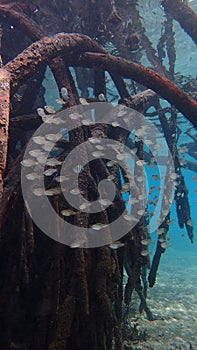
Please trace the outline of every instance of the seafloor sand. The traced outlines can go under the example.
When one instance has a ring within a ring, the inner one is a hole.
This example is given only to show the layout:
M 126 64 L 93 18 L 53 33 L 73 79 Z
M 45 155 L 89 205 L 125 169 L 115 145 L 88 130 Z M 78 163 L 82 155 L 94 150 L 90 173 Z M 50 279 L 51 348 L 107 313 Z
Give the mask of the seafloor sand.
M 125 342 L 125 349 L 142 350 L 197 350 L 197 252 L 188 250 L 184 253 L 180 250 L 175 250 L 171 248 L 162 258 L 156 284 L 151 290 L 149 288 L 147 302 L 156 319 L 155 321 L 148 321 L 145 314 L 140 315 L 137 311 L 139 306 L 139 300 L 136 294 L 133 296 L 133 300 L 130 307 L 129 318 L 130 325 L 138 324 L 137 329 L 147 331 L 147 340 L 143 341 Z

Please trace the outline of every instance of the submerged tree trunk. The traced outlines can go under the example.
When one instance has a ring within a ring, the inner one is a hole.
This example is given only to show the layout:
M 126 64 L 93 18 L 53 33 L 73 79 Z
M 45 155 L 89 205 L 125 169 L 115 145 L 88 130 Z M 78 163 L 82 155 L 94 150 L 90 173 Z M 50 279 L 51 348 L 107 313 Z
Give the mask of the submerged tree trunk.
M 0 16 L 2 23 L 2 58 L 4 66 L 0 73 L 0 113 L 0 215 L 0 350 L 122 350 L 124 337 L 122 335 L 122 319 L 123 301 L 128 307 L 135 289 L 140 299 L 140 312 L 145 311 L 149 320 L 155 319 L 146 302 L 147 287 L 146 268 L 150 266 L 149 256 L 145 251 L 146 240 L 150 238 L 145 223 L 148 219 L 144 216 L 131 231 L 112 247 L 108 245 L 90 249 L 66 246 L 51 239 L 38 228 L 30 216 L 24 202 L 21 187 L 21 164 L 27 144 L 33 133 L 43 122 L 36 108 L 46 105 L 44 92 L 42 85 L 47 64 L 51 70 L 59 91 L 62 110 L 84 103 L 106 100 L 107 80 L 117 89 L 120 98 L 119 103 L 144 113 L 150 106 L 154 107 L 161 120 L 161 127 L 167 140 L 171 130 L 166 115 L 170 111 L 172 124 L 174 115 L 170 107 L 166 111 L 159 106 L 157 93 L 172 104 L 196 126 L 197 103 L 176 85 L 172 76 L 174 69 L 168 72 L 152 46 L 141 23 L 136 1 L 132 4 L 109 0 L 96 1 L 63 1 L 58 0 L 20 1 L 16 2 L 5 0 L 0 3 Z M 126 206 L 122 196 L 128 183 L 127 174 L 116 164 L 108 166 L 107 160 L 100 158 L 86 166 L 79 178 L 80 185 L 86 199 L 92 201 L 99 197 L 98 184 L 103 179 L 114 179 L 116 194 L 111 211 L 107 209 L 95 215 L 98 223 L 109 224 L 123 212 Z M 79 144 L 85 142 L 90 137 L 114 139 L 120 143 L 135 149 L 140 160 L 144 159 L 143 141 L 132 141 L 129 137 L 129 132 L 119 129 L 117 120 L 115 126 L 111 127 L 101 124 L 94 126 L 84 126 L 69 133 L 69 139 L 61 140 L 57 146 L 61 149 L 60 160 Z M 179 224 L 186 227 L 189 238 L 193 243 L 193 227 L 186 224 L 191 220 L 188 198 L 187 195 L 176 200 L 186 209 L 182 220 L 178 211 Z M 152 264 L 149 277 L 150 287 L 154 285 L 161 255 L 165 252 L 158 239 L 157 249 Z M 88 227 L 93 224 L 87 213 L 74 215 L 69 221 L 77 226 Z M 140 44 L 146 48 L 148 58 L 154 70 L 142 66 L 136 63 L 141 54 Z M 172 141 L 170 148 L 175 159 L 176 170 L 181 179 L 181 172 L 176 146 Z M 55 195 L 51 202 L 57 213 L 61 212 L 63 199 Z M 130 8 L 138 33 L 130 25 L 126 25 Z M 109 55 L 106 50 L 114 43 L 113 53 L 126 56 L 127 60 Z M 126 270 L 128 279 L 124 291 L 123 284 L 123 265 Z M 171 47 L 171 64 L 174 68 L 174 51 Z M 170 13 L 168 1 L 163 1 L 164 8 Z M 88 88 L 93 89 L 92 97 L 87 97 Z M 131 184 L 137 198 L 138 194 L 135 183 Z M 56 175 L 52 175 L 48 184 L 54 183 Z M 182 13 L 173 13 L 174 17 L 179 20 Z M 183 180 L 179 185 L 187 193 Z M 130 89 L 124 78 L 130 78 Z M 165 223 L 165 238 L 169 225 Z M 185 21 L 180 22 L 187 31 Z M 160 53 L 164 49 L 160 40 Z M 106 77 L 105 70 L 110 73 L 110 78 Z M 62 87 L 66 93 L 66 97 L 62 96 Z M 11 87 L 11 96 L 9 96 L 9 82 Z M 46 117 L 50 115 L 45 107 Z M 9 115 L 9 97 L 11 102 Z M 149 159 L 153 156 L 147 152 Z

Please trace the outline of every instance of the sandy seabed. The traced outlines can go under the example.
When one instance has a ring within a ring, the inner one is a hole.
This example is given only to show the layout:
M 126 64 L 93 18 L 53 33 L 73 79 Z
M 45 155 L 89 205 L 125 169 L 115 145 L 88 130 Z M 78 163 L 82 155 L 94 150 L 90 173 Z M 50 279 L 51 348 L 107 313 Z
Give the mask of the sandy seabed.
M 138 324 L 137 328 L 141 331 L 147 330 L 147 341 L 141 341 L 125 342 L 124 349 L 141 350 L 197 350 L 197 251 L 191 253 L 189 250 L 183 253 L 177 250 L 169 249 L 165 256 L 163 256 L 160 265 L 156 285 L 148 291 L 147 303 L 156 319 L 153 321 L 149 321 L 144 313 L 140 315 L 137 311 L 139 304 L 139 299 L 135 294 L 130 307 L 129 318 L 129 322 L 134 325 L 136 323 Z

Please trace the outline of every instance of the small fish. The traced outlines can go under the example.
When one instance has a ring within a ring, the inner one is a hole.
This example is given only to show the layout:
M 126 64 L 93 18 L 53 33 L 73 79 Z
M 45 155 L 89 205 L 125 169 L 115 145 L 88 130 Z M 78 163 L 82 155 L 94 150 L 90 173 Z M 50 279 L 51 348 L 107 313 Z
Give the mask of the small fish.
M 138 222 L 138 218 L 137 220 L 133 215 L 126 214 L 123 216 L 126 221 L 131 221 Z
M 46 164 L 46 156 L 42 155 L 39 155 L 37 158 L 38 163 L 44 165 Z
M 89 206 L 90 208 L 91 203 L 87 202 L 88 203 L 85 202 L 83 203 L 79 206 L 80 211 L 81 210 L 83 210 L 88 208 Z
M 48 121 L 49 124 L 52 123 L 56 125 L 63 124 L 64 124 L 64 120 L 58 117 L 52 118 L 51 116 Z
M 112 202 L 110 200 L 106 199 L 99 199 L 99 203 L 104 206 L 108 206 L 112 204 Z
M 153 173 L 152 178 L 155 180 L 159 180 L 160 178 L 158 175 L 154 174 Z
M 54 145 L 55 144 L 50 141 L 46 141 L 44 145 L 41 146 L 43 150 L 47 151 L 48 152 L 49 152 L 53 149 Z
M 138 215 L 142 216 L 144 214 L 145 210 L 138 210 L 137 213 Z
M 169 225 L 173 224 L 175 221 L 175 219 L 170 219 L 172 220 L 168 220 L 167 223 Z
M 47 116 L 45 113 L 44 109 L 42 108 L 37 108 L 37 114 L 42 118 Z
M 142 195 L 144 194 L 140 195 L 139 194 L 139 198 L 138 196 L 139 200 L 143 200 L 147 198 L 146 194 Z
M 79 174 L 83 168 L 82 165 L 79 164 L 77 165 L 73 168 L 74 173 Z
M 184 147 L 181 147 L 178 149 L 179 153 L 187 153 L 188 152 L 188 148 L 186 146 L 182 146 Z
M 44 193 L 45 195 L 50 196 L 57 195 L 61 193 L 61 188 L 57 187 L 55 188 L 53 188 L 45 190 Z
M 56 134 L 46 134 L 45 136 L 46 140 L 52 141 L 56 142 L 57 141 L 61 138 L 62 138 L 62 134 L 58 133 Z
M 107 179 L 111 181 L 113 181 L 115 178 L 116 177 L 112 174 L 108 176 Z
M 126 109 L 122 109 L 117 112 L 117 116 L 120 117 L 125 116 L 128 112 L 128 110 Z
M 82 244 L 81 242 L 72 242 L 74 243 L 70 244 L 70 248 L 75 249 L 76 248 L 80 248 Z
M 133 148 L 130 150 L 131 154 L 136 154 L 137 150 L 137 148 Z
M 36 163 L 34 160 L 27 158 L 29 159 L 24 159 L 22 162 L 21 160 L 21 164 L 25 167 L 31 167 L 37 165 L 37 161 Z
M 180 159 L 179 160 L 181 166 L 182 164 L 182 166 L 186 164 L 187 163 L 186 159 L 182 158 Z
M 189 219 L 187 222 L 186 221 L 187 225 L 193 227 L 193 223 L 192 219 Z
M 55 100 L 57 104 L 62 105 L 66 104 L 65 103 L 65 101 L 63 99 L 59 98 Z
M 101 145 L 96 145 L 95 148 L 99 150 L 104 150 L 105 148 Z
M 41 176 L 36 173 L 30 173 L 26 175 L 26 178 L 31 181 L 36 180 L 34 179 L 39 179 L 40 177 Z
M 73 120 L 77 120 L 81 118 L 83 118 L 81 117 L 83 116 L 78 113 L 71 113 L 69 116 L 70 119 Z
M 121 192 L 124 191 L 126 192 L 130 190 L 130 184 L 128 183 L 124 183 L 121 188 Z
M 105 102 L 106 100 L 106 98 L 104 94 L 102 93 L 101 92 L 98 96 L 98 100 L 101 102 Z
M 36 157 L 40 155 L 44 153 L 39 149 L 35 149 L 30 151 L 29 150 L 29 154 L 33 157 L 38 158 Z
M 147 249 L 141 251 L 141 255 L 145 257 L 145 256 L 149 256 L 150 255 L 150 251 Z
M 32 191 L 35 196 L 40 196 L 44 195 L 44 190 L 41 188 L 36 188 L 32 190 Z
M 161 243 L 167 242 L 166 241 L 166 239 L 162 237 L 157 240 Z
M 79 195 L 80 194 L 80 190 L 77 188 L 73 188 L 75 189 L 70 190 L 70 193 L 74 195 Z
M 121 126 L 120 125 L 120 123 L 116 121 L 114 121 L 113 123 L 112 121 L 112 126 L 115 127 Z
M 79 100 L 81 104 L 85 106 L 89 105 L 89 104 L 85 98 L 80 98 Z
M 154 149 L 158 149 L 162 147 L 162 145 L 158 143 L 157 142 L 154 146 Z
M 100 223 L 95 223 L 97 224 L 93 224 L 91 227 L 92 229 L 97 231 L 103 229 L 101 228 L 105 228 L 107 225 Z
M 147 164 L 144 160 L 140 160 L 136 161 L 136 163 L 137 165 L 142 167 Z
M 54 158 L 48 158 L 46 162 L 46 165 L 49 166 L 55 166 L 63 164 L 61 163 L 63 162 L 59 161 Z
M 58 171 L 56 170 L 58 169 L 48 169 L 44 171 L 44 175 L 47 176 L 51 176 Z
M 62 215 L 68 217 L 76 214 L 78 213 L 72 210 L 66 209 L 62 210 L 61 213 Z
M 146 134 L 146 132 L 144 128 L 143 127 L 139 129 L 138 128 L 135 132 L 135 135 L 138 137 L 144 137 Z
M 125 244 L 119 241 L 116 241 L 114 242 L 108 246 L 112 249 L 116 249 L 115 250 L 123 247 L 124 245 Z
M 152 145 L 153 143 L 151 140 L 147 139 L 146 141 L 145 139 L 145 144 Z
M 88 139 L 90 143 L 95 144 L 96 144 L 101 142 L 101 138 L 91 137 Z
M 34 143 L 42 145 L 43 144 L 45 144 L 46 140 L 45 141 L 45 137 L 41 136 L 34 136 L 33 138 L 32 136 L 32 141 L 33 139 Z
M 135 179 L 139 182 L 144 182 L 146 179 L 146 177 L 144 176 L 139 176 Z
M 135 204 L 139 202 L 139 199 L 133 198 L 132 198 L 128 200 L 128 203 L 131 204 Z
M 165 217 L 166 215 L 167 217 L 169 210 L 163 210 L 162 213 Z
M 45 111 L 49 114 L 55 114 L 55 112 L 56 112 L 54 107 L 52 106 L 44 106 Z
M 69 177 L 67 177 L 62 175 L 60 176 L 55 177 L 56 182 L 61 183 L 65 181 L 69 180 Z M 52 168 L 51 170 L 53 170 Z
M 175 180 L 180 176 L 176 173 L 172 173 L 171 172 L 170 177 L 172 180 Z
M 95 124 L 93 120 L 87 119 L 83 119 L 82 122 L 83 125 L 87 126 Z
M 92 152 L 92 155 L 96 158 L 104 157 L 104 153 L 103 153 L 100 151 L 96 151 Z
M 161 242 L 161 247 L 164 249 L 166 249 L 171 246 L 168 242 L 163 242 L 162 244 Z
M 171 198 L 167 201 L 171 204 L 175 202 L 173 198 Z
M 60 91 L 62 99 L 63 99 L 63 101 L 67 102 L 69 100 L 69 96 L 68 91 L 66 87 L 62 87 Z
M 154 242 L 150 239 L 143 239 L 142 241 L 141 239 L 141 244 L 146 246 Z
M 75 248 L 79 248 L 83 247 L 83 246 L 85 242 L 85 240 L 80 240 L 75 242 L 74 242 L 70 244 L 70 248 L 75 249 Z
M 126 153 L 120 153 L 116 155 L 116 157 L 118 160 L 122 160 L 129 159 L 131 156 L 132 155 L 128 152 L 124 152 Z
M 156 234 L 160 235 L 164 233 L 165 232 L 164 228 L 159 228 L 161 229 L 156 230 Z
M 52 124 L 54 120 L 51 116 L 52 115 L 48 116 L 50 115 L 46 115 L 45 117 L 42 117 L 42 121 L 46 124 Z

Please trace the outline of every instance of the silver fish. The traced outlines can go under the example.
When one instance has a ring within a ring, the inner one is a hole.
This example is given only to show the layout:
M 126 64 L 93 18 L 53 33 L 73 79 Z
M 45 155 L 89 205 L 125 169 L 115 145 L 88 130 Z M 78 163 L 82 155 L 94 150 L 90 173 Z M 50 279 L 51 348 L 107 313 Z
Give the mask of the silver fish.
M 98 100 L 102 102 L 105 102 L 106 100 L 106 98 L 104 94 L 102 93 L 101 92 L 98 96 Z
M 146 246 L 154 242 L 150 239 L 143 239 L 142 241 L 141 239 L 141 244 Z
M 45 137 L 47 140 L 56 142 L 57 141 L 62 137 L 62 134 L 58 133 L 56 134 L 46 134 Z
M 41 118 L 46 117 L 46 116 L 45 112 L 43 108 L 37 108 L 37 113 Z
M 95 223 L 97 224 L 93 224 L 91 227 L 92 229 L 97 231 L 102 229 L 103 228 L 107 226 L 107 225 L 100 223 Z
M 25 167 L 31 167 L 37 165 L 37 162 L 33 161 L 35 160 L 29 159 L 23 159 L 25 160 L 21 161 L 21 164 Z
M 77 120 L 81 118 L 83 118 L 81 117 L 83 116 L 78 113 L 71 113 L 69 116 L 70 119 L 73 120 Z
M 69 96 L 68 91 L 66 87 L 62 87 L 61 90 L 60 90 L 63 101 L 67 102 L 69 100 Z
M 81 104 L 85 106 L 88 105 L 89 105 L 89 104 L 85 98 L 80 98 L 79 100 Z
M 77 212 L 72 211 L 74 210 L 65 209 L 61 211 L 61 213 L 62 215 L 67 217 L 77 214 Z
M 26 178 L 31 181 L 36 180 L 34 179 L 39 179 L 40 177 L 40 175 L 36 173 L 30 173 L 26 175 Z
M 36 188 L 31 191 L 33 192 L 35 196 L 40 196 L 44 195 L 44 190 L 41 188 Z
M 46 165 L 51 166 L 55 166 L 63 164 L 62 163 L 62 162 L 57 160 L 54 158 L 48 158 L 46 162 Z
M 34 143 L 42 145 L 43 143 L 44 145 L 46 141 L 44 136 L 34 136 L 33 138 L 32 136 L 32 141 L 33 139 Z
M 103 153 L 100 151 L 96 151 L 92 152 L 92 155 L 96 158 L 104 157 L 104 153 Z
M 50 114 L 54 114 L 55 112 L 55 108 L 52 106 L 44 106 L 45 111 Z
M 50 176 L 54 174 L 56 171 L 57 173 L 57 169 L 48 169 L 44 171 L 44 175 L 46 176 Z
M 83 119 L 82 122 L 83 125 L 86 126 L 87 126 L 95 124 L 93 120 L 87 119 Z
M 61 193 L 61 188 L 60 188 L 56 187 L 58 188 L 53 188 L 45 190 L 44 193 L 45 195 L 50 196 L 57 195 Z
M 115 250 L 123 247 L 125 244 L 119 241 L 116 241 L 114 242 L 108 246 L 112 249 L 116 249 Z
M 150 251 L 147 249 L 141 251 L 141 255 L 145 257 L 145 256 L 149 256 L 150 255 Z
M 119 160 L 123 160 L 131 158 L 131 154 L 128 152 L 124 152 L 126 153 L 120 153 L 116 155 L 116 158 Z

